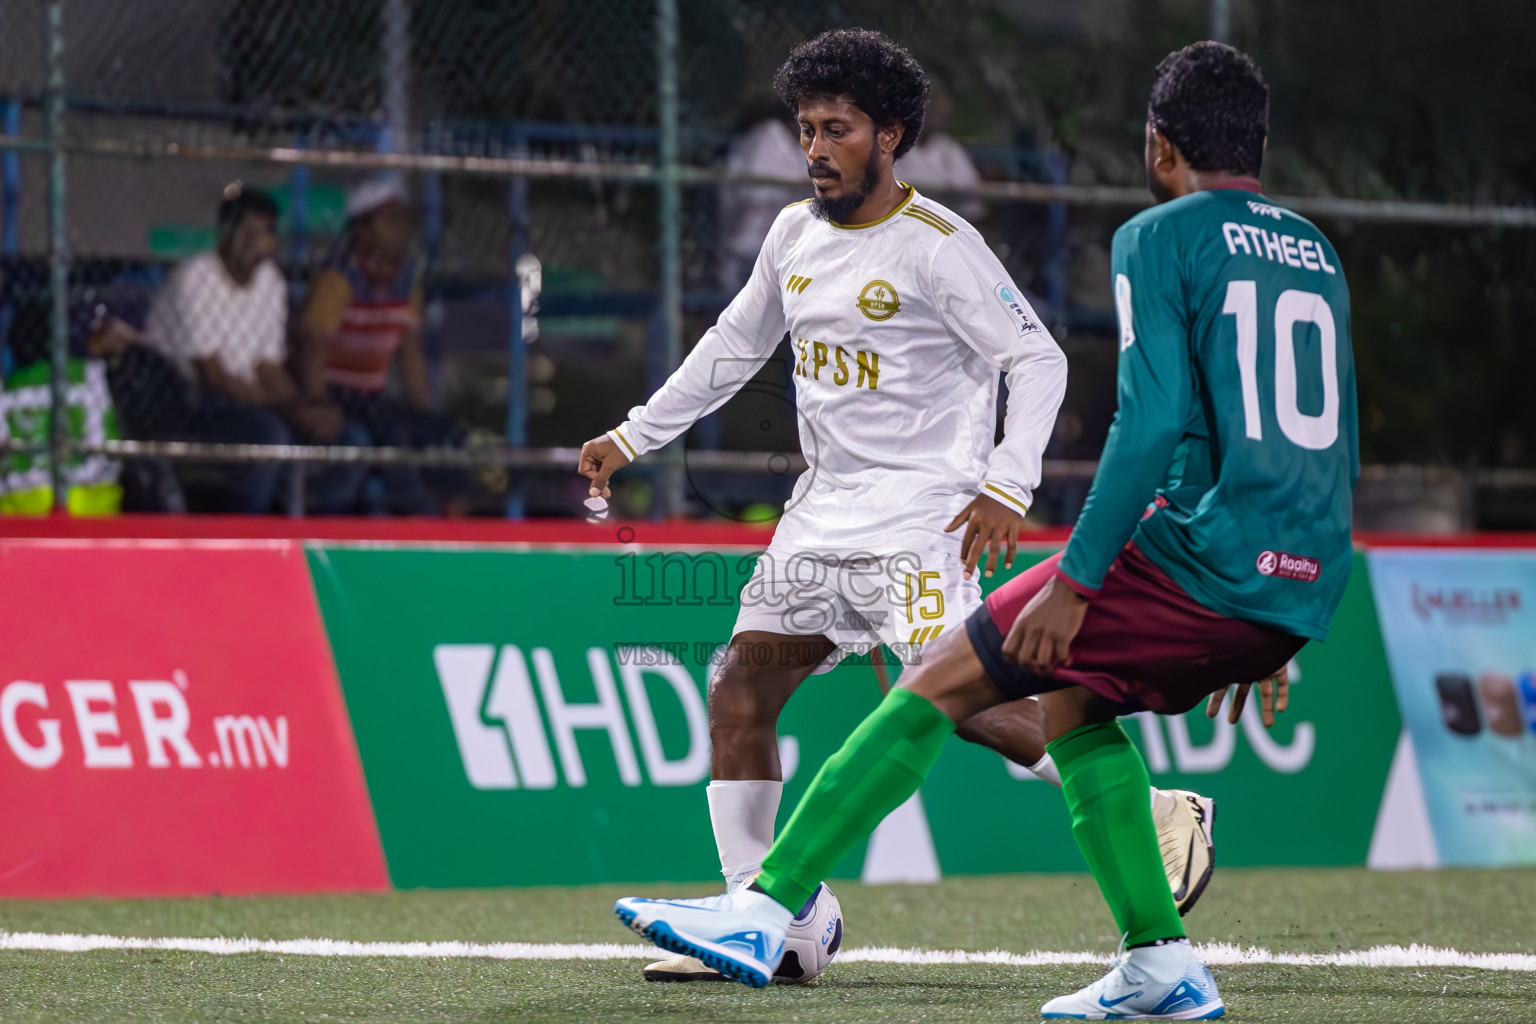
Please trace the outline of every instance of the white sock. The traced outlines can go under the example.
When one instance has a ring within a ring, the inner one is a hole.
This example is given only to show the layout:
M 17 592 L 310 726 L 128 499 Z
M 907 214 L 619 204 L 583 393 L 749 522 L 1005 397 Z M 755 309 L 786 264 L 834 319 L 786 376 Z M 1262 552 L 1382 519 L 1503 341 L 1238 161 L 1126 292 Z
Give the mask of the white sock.
M 1191 944 L 1186 940 L 1177 940 L 1156 945 L 1140 946 L 1129 951 L 1131 961 L 1157 983 L 1172 984 L 1184 975 L 1191 961 L 1195 959 Z
M 773 842 L 776 817 L 782 794 L 783 782 L 768 780 L 711 781 L 706 790 L 713 830 L 728 891 L 735 891 L 761 868 L 762 862 Z
M 1045 754 L 1039 761 L 1032 765 L 1025 766 L 1040 779 L 1058 788 L 1062 787 L 1062 780 L 1059 772 L 1050 754 Z

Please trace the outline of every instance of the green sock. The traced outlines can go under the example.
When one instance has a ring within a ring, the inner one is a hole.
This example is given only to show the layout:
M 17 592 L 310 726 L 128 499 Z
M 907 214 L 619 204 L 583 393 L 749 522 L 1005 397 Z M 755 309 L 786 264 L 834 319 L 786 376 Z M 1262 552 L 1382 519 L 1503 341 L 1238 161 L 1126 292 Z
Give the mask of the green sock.
M 754 885 L 797 914 L 826 876 L 855 843 L 867 836 L 882 819 L 919 789 L 956 725 L 927 698 L 897 687 L 824 764 L 766 857 Z
M 1072 814 L 1072 832 L 1129 946 L 1186 936 L 1167 883 L 1148 798 L 1149 778 L 1141 756 L 1117 722 L 1084 726 L 1046 745 L 1060 772 L 1063 791 Z

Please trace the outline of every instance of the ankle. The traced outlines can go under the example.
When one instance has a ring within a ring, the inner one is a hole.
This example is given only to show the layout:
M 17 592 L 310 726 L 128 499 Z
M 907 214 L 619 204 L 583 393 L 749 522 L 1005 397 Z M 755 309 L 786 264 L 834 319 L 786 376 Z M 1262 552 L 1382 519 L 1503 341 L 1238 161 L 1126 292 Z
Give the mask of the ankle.
M 1185 937 L 1174 937 L 1141 944 L 1128 949 L 1129 961 L 1158 982 L 1172 982 L 1181 977 L 1194 957 L 1192 946 Z
M 787 928 L 794 918 L 794 911 L 786 908 L 754 882 L 734 894 L 737 899 L 746 904 L 754 915 L 760 914 L 780 928 Z

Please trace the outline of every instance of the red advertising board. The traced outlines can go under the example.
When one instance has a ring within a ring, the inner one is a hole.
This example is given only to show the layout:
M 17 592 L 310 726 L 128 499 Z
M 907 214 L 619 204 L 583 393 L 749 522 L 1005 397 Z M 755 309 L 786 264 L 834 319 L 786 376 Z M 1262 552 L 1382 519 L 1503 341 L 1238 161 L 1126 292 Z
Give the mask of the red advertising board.
M 0 896 L 151 896 L 385 889 L 389 883 L 370 802 L 301 546 L 295 541 L 56 541 L 0 541 L 0 808 Z

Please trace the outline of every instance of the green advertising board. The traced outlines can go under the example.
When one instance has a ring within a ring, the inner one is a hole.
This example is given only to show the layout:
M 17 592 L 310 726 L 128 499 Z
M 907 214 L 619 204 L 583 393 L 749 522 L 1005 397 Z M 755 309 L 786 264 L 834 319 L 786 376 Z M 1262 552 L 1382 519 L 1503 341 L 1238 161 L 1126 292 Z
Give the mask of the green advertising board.
M 705 693 L 712 653 L 728 638 L 736 613 L 736 594 L 754 562 L 748 549 L 686 554 L 597 547 L 540 550 L 315 546 L 308 556 L 359 747 L 393 882 L 399 887 L 709 880 L 719 878 L 704 792 L 709 772 Z M 1127 729 L 1142 747 L 1157 786 L 1198 789 L 1219 799 L 1222 864 L 1363 864 L 1400 724 L 1382 649 L 1364 560 L 1360 559 L 1329 641 L 1303 649 L 1290 709 L 1271 735 L 1252 716 L 1237 726 L 1209 723 L 1200 711 L 1172 720 L 1139 715 Z M 903 826 L 926 831 L 945 874 L 1082 869 L 1059 791 L 1008 765 L 998 754 L 955 740 L 921 792 L 921 810 Z M 880 699 L 869 665 L 846 664 L 806 682 L 779 723 L 787 780 L 782 823 L 820 765 Z M 867 860 L 862 848 L 850 854 L 835 876 L 859 877 Z M 1039 549 L 1019 559 L 1020 570 L 1050 553 Z

